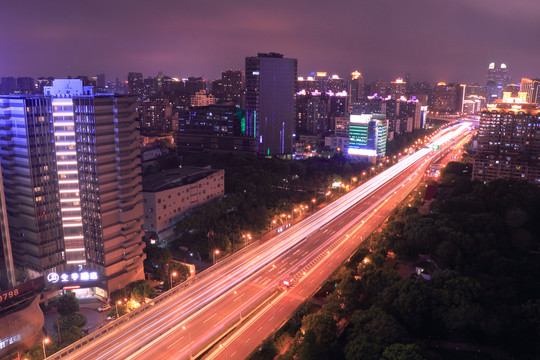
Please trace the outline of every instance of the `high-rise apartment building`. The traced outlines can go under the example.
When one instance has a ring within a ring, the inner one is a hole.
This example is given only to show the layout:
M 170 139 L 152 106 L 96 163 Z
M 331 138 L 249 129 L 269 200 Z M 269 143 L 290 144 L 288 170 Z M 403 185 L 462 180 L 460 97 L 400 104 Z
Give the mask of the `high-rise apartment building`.
M 402 97 L 406 97 L 407 93 L 407 83 L 400 77 L 398 77 L 395 81 L 391 82 L 390 89 L 391 94 L 392 98 L 398 100 Z
M 265 54 L 259 53 L 257 57 L 247 57 L 245 74 L 246 80 L 246 115 L 247 133 L 257 138 L 258 142 L 259 153 L 270 155 L 280 155 L 291 154 L 293 150 L 293 136 L 295 125 L 295 109 L 294 100 L 297 69 L 297 59 L 284 58 L 282 54 L 272 53 Z
M 459 84 L 448 84 L 444 82 L 440 82 L 435 86 L 434 92 L 433 111 L 450 114 L 455 113 L 460 111 L 462 102 L 461 100 L 462 96 L 461 88 Z
M 527 93 L 520 92 L 518 98 L 512 98 L 510 93 L 504 93 L 503 98 L 492 104 L 488 104 L 487 108 L 483 110 L 481 115 L 478 136 L 477 153 L 474 158 L 473 169 L 473 178 L 482 181 L 487 181 L 503 177 L 518 178 L 540 185 L 540 110 L 536 104 L 531 104 L 526 102 Z
M 213 87 L 212 92 L 216 99 L 216 103 L 223 104 L 231 104 L 241 106 L 243 102 L 244 90 L 244 72 L 241 70 L 224 70 L 221 78 L 213 82 Z
M 94 95 L 91 87 L 83 87 L 81 80 L 54 80 L 52 87 L 45 87 L 45 95 L 27 96 L 0 96 L 0 158 L 4 180 L 9 227 L 15 266 L 25 270 L 30 277 L 45 275 L 50 285 L 80 284 L 82 288 L 88 285 L 110 292 L 136 280 L 144 279 L 143 264 L 143 212 L 137 125 L 134 100 L 130 97 L 110 95 Z
M 190 101 L 191 106 L 193 107 L 206 106 L 210 105 L 215 104 L 215 97 L 211 94 L 207 94 L 206 90 L 200 90 L 195 93 L 195 94 L 191 96 Z
M 488 68 L 487 75 L 487 79 L 486 86 L 488 94 L 488 102 L 493 103 L 497 99 L 502 99 L 503 93 L 505 89 L 508 82 L 508 71 L 507 66 L 502 62 L 498 68 L 495 63 L 490 63 Z
M 135 72 L 132 72 L 128 73 L 128 93 L 129 95 L 138 96 L 142 95 L 144 91 L 144 82 L 142 73 Z

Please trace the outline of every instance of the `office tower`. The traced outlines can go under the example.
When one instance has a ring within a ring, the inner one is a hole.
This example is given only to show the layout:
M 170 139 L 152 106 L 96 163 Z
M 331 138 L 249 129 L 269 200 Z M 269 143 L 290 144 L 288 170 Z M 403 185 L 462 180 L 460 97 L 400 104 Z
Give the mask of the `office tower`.
M 175 135 L 175 142 L 179 150 L 190 151 L 212 151 L 217 152 L 224 151 L 239 151 L 243 152 L 256 153 L 257 148 L 255 138 L 250 136 L 246 136 L 246 119 L 244 111 L 234 105 L 220 104 L 197 107 L 193 107 L 188 110 L 179 112 L 179 130 Z
M 364 97 L 364 79 L 361 73 L 357 71 L 351 72 L 351 78 L 349 81 L 349 102 L 350 110 L 352 110 L 353 104 Z
M 407 85 L 405 81 L 400 77 L 398 77 L 395 81 L 391 82 L 390 89 L 390 94 L 392 98 L 398 100 L 402 97 L 406 97 L 407 91 Z
M 487 74 L 487 79 L 486 86 L 488 94 L 488 102 L 493 103 L 497 99 L 502 99 L 503 93 L 505 89 L 508 82 L 508 71 L 507 66 L 502 62 L 499 67 L 496 67 L 495 63 L 490 63 Z
M 270 155 L 278 155 L 291 154 L 293 150 L 293 136 L 295 124 L 295 115 L 294 94 L 297 69 L 297 59 L 284 58 L 282 54 L 272 53 L 265 54 L 259 53 L 257 57 L 246 57 L 246 103 L 247 133 L 259 139 L 259 153 Z
M 516 178 L 525 180 L 540 185 L 540 110 L 537 105 L 526 102 L 527 93 L 520 92 L 518 98 L 513 98 L 510 93 L 504 93 L 502 99 L 488 105 L 481 113 L 477 146 L 477 153 L 474 157 L 473 170 L 473 178 L 482 181 L 488 181 L 503 177 Z
M 9 235 L 9 230 L 7 217 L 3 183 L 1 169 L 0 171 L 0 235 L 1 239 L 0 244 L 0 290 L 4 290 L 13 287 L 15 284 L 15 273 L 13 261 L 10 236 Z
M 434 90 L 434 94 L 433 111 L 444 113 L 453 114 L 461 110 L 461 98 L 462 90 L 459 84 L 448 84 L 444 82 L 439 82 L 436 86 Z
M 386 152 L 387 132 L 388 124 L 385 115 L 381 114 L 362 114 L 360 115 L 350 115 L 349 132 L 349 143 L 348 154 L 352 155 L 365 156 L 367 157 L 369 161 L 375 162 L 379 158 L 384 157 Z
M 4 126 L 0 128 L 0 158 L 4 180 L 9 226 L 15 265 L 23 269 L 32 277 L 46 275 L 51 285 L 62 285 L 76 283 L 84 287 L 91 282 L 95 291 L 111 291 L 124 287 L 127 283 L 144 278 L 143 265 L 143 212 L 137 126 L 134 100 L 130 97 L 110 95 L 93 95 L 92 87 L 83 87 L 81 80 L 54 80 L 52 87 L 45 87 L 45 96 L 0 96 L 0 113 Z

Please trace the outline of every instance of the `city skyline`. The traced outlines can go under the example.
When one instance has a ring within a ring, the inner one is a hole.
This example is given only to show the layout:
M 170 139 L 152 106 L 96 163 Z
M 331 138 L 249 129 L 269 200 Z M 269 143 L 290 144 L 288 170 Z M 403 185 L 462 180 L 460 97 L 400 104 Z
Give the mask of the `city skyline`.
M 388 1 L 373 3 L 351 3 L 339 7 L 320 2 L 235 3 L 234 7 L 224 3 L 199 3 L 181 4 L 171 1 L 162 1 L 150 8 L 143 2 L 117 1 L 111 4 L 100 1 L 88 3 L 55 2 L 55 5 L 34 1 L 31 5 L 12 3 L 4 9 L 4 20 L 0 27 L 6 35 L 1 47 L 11 50 L 0 53 L 0 76 L 47 76 L 62 77 L 105 73 L 108 80 L 124 79 L 129 71 L 140 71 L 146 76 L 162 73 L 177 77 L 202 76 L 209 79 L 217 78 L 223 69 L 242 69 L 244 57 L 261 52 L 277 52 L 298 60 L 298 75 L 306 75 L 314 71 L 326 71 L 346 77 L 354 70 L 360 70 L 370 83 L 378 78 L 389 80 L 411 72 L 413 81 L 485 82 L 487 65 L 492 62 L 507 63 L 512 82 L 518 82 L 523 77 L 537 77 L 537 69 L 531 60 L 540 57 L 540 50 L 530 45 L 538 29 L 532 9 L 539 6 L 532 0 L 521 0 L 509 6 L 501 0 L 459 1 L 437 4 L 421 0 L 413 4 Z M 503 26 L 512 22 L 520 26 Z M 20 21 L 23 13 L 25 21 Z

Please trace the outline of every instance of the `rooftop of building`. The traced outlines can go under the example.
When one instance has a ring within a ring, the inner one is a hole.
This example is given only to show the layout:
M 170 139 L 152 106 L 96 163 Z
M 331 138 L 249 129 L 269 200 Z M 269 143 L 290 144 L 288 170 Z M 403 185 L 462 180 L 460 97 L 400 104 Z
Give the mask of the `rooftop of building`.
M 210 175 L 223 170 L 219 169 L 212 169 L 209 167 L 183 167 L 181 168 L 169 170 L 143 177 L 143 192 L 159 192 L 194 183 L 209 176 Z
M 482 110 L 492 112 L 492 111 L 501 112 L 522 112 L 533 115 L 540 115 L 540 109 L 538 106 L 538 104 L 526 102 L 527 93 L 523 92 L 519 92 L 517 97 L 513 97 L 510 92 L 503 92 L 503 99 L 498 99 L 492 104 L 488 104 L 486 109 Z

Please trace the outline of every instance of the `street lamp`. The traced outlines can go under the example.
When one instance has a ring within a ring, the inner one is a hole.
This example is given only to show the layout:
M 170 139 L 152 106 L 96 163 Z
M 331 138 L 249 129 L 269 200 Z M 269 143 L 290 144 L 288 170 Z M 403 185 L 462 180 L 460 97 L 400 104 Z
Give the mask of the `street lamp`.
M 370 178 L 372 175 L 372 171 L 376 170 L 374 169 L 376 168 L 372 167 L 370 169 Z
M 47 358 L 45 345 L 49 343 L 50 341 L 51 340 L 47 337 L 42 340 L 42 345 L 44 357 L 45 360 Z
M 220 252 L 217 248 L 213 253 L 213 263 L 215 266 L 216 262 L 216 256 L 219 255 Z
M 331 193 L 330 189 L 329 191 L 325 193 L 326 198 L 325 201 L 328 202 L 328 197 Z
M 188 345 L 189 349 L 190 359 L 192 358 L 191 341 L 190 334 L 190 330 L 188 330 L 188 343 L 189 341 Z M 184 326 L 181 327 L 183 328 L 181 329 L 186 330 L 186 327 Z
M 312 202 L 313 206 L 313 210 L 314 212 L 314 208 L 316 201 L 316 200 L 314 197 L 311 202 Z
M 364 170 L 361 174 L 361 180 L 362 182 L 363 178 L 366 174 L 366 173 Z
M 177 276 L 178 275 L 176 271 L 175 271 L 171 273 L 170 276 L 170 288 L 174 287 L 173 286 L 173 283 L 172 278 Z
M 117 306 L 122 304 L 122 301 L 120 300 L 118 301 L 117 301 L 115 305 L 116 305 L 116 314 L 118 320 L 119 317 L 118 308 L 119 307 Z

